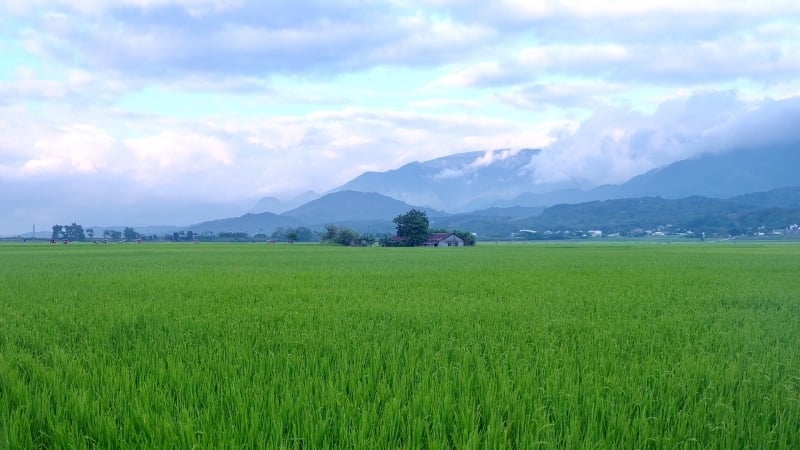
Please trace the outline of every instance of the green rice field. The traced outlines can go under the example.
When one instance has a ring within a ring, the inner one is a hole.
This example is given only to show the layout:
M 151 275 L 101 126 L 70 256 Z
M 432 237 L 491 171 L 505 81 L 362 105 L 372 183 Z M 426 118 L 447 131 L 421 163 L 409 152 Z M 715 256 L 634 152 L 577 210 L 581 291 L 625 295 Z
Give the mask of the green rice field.
M 315 245 L 209 244 L 52 245 L 35 243 L 0 245 L 0 448 L 270 448 L 406 448 L 410 449 L 557 448 L 800 449 L 800 244 L 717 243 L 653 244 L 631 243 L 597 245 L 564 243 L 479 245 L 471 248 L 349 248 Z

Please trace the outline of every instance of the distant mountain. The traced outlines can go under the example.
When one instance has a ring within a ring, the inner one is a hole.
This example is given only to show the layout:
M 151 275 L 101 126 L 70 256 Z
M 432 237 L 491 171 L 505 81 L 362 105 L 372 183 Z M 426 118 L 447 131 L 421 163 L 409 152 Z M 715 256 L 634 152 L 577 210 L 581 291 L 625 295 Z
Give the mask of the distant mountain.
M 518 151 L 502 150 L 460 153 L 423 162 L 413 162 L 396 169 L 383 172 L 366 172 L 333 191 L 353 190 L 363 192 L 376 192 L 411 204 L 424 205 L 450 212 L 470 210 L 490 206 L 499 199 L 508 199 L 532 189 L 530 174 L 526 170 L 540 150 L 523 149 Z
M 295 227 L 302 225 L 302 222 L 291 217 L 281 216 L 272 213 L 248 214 L 238 217 L 221 219 L 204 222 L 181 228 L 197 233 L 210 232 L 210 233 L 231 232 L 247 232 L 251 234 L 262 233 L 269 235 L 273 230 L 278 228 Z
M 601 230 L 606 233 L 627 233 L 634 229 L 656 229 L 668 226 L 678 229 L 715 233 L 761 228 L 783 228 L 800 223 L 800 187 L 789 187 L 737 196 L 726 199 L 692 196 L 679 199 L 670 199 L 654 196 L 592 201 L 573 204 L 561 204 L 550 207 L 523 207 L 491 208 L 464 213 L 450 214 L 427 208 L 416 207 L 426 212 L 432 228 L 449 230 L 456 229 L 477 233 L 479 239 L 505 238 L 521 230 Z M 328 224 L 349 227 L 360 233 L 394 233 L 393 218 L 415 207 L 404 202 L 380 194 L 351 191 L 342 191 L 329 194 L 281 215 L 269 213 L 248 214 L 238 217 L 210 221 L 179 228 L 199 233 L 242 232 L 271 234 L 275 229 L 303 226 L 319 232 Z
M 424 211 L 431 217 L 440 217 L 447 213 L 428 208 L 416 207 L 395 199 L 380 194 L 351 191 L 341 191 L 332 193 L 311 201 L 301 206 L 279 215 L 267 212 L 256 214 L 249 213 L 242 216 L 203 222 L 179 228 L 197 233 L 242 232 L 271 234 L 275 229 L 304 226 L 313 230 L 320 231 L 328 224 L 352 228 L 358 232 L 390 233 L 396 230 L 392 220 L 397 216 L 414 208 Z
M 346 221 L 370 221 L 379 220 L 391 222 L 393 218 L 414 208 L 424 211 L 430 216 L 444 215 L 445 213 L 430 208 L 416 207 L 390 197 L 372 192 L 368 193 L 348 190 L 331 193 L 292 210 L 285 212 L 282 216 L 296 219 L 305 223 L 322 224 L 329 223 L 334 224 Z
M 695 196 L 681 199 L 666 199 L 659 197 L 646 197 L 586 202 L 577 204 L 562 204 L 545 209 L 541 215 L 536 218 L 535 225 L 539 227 L 563 229 L 602 229 L 612 231 L 628 231 L 634 228 L 651 228 L 668 225 L 687 226 L 714 218 L 715 222 L 729 220 L 732 216 L 753 209 L 727 200 L 717 199 Z
M 306 191 L 288 200 L 281 200 L 275 197 L 265 197 L 259 200 L 255 206 L 250 211 L 251 213 L 256 214 L 266 212 L 270 212 L 275 214 L 279 214 L 298 207 L 308 202 L 316 199 L 320 197 L 320 195 L 313 191 Z
M 668 226 L 678 229 L 717 233 L 760 228 L 783 228 L 800 223 L 800 187 L 791 187 L 721 199 L 695 196 L 678 199 L 668 199 L 660 197 L 644 197 L 584 202 L 575 204 L 559 204 L 542 210 L 535 208 L 494 208 L 468 213 L 451 215 L 438 220 L 435 226 L 450 229 L 455 228 L 476 232 L 480 240 L 495 237 L 503 238 L 522 229 L 537 230 L 602 230 L 607 233 L 627 233 L 636 228 L 651 229 Z
M 415 162 L 387 172 L 367 172 L 336 189 L 379 193 L 414 204 L 429 206 L 453 213 L 464 212 L 491 207 L 544 206 L 621 198 L 656 197 L 675 199 L 699 195 L 714 198 L 726 198 L 751 192 L 765 191 L 797 184 L 797 169 L 800 165 L 800 144 L 779 147 L 737 149 L 721 153 L 704 154 L 649 171 L 621 184 L 600 186 L 593 189 L 572 188 L 547 191 L 535 185 L 537 157 L 542 151 L 529 149 L 514 152 L 507 150 L 462 153 L 423 162 Z
M 776 189 L 765 192 L 760 192 L 750 193 L 730 198 L 730 200 L 737 203 L 765 208 L 800 208 L 800 186 L 791 187 Z M 796 183 L 800 183 L 799 179 Z
M 662 168 L 653 170 L 638 176 L 619 186 L 604 186 L 595 190 L 595 197 L 608 198 L 639 197 L 656 195 L 668 198 L 680 198 L 697 195 L 720 198 L 727 198 L 748 193 L 766 191 L 798 184 L 798 168 L 800 168 L 800 145 L 754 149 L 740 149 L 723 153 L 707 154 L 690 159 L 679 161 Z

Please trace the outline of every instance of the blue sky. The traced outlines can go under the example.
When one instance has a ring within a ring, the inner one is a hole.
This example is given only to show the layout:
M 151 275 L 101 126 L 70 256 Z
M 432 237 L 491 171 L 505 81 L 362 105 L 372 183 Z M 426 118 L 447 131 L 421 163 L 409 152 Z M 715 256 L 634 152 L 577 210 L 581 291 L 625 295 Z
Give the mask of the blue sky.
M 462 151 L 531 148 L 546 149 L 531 185 L 540 188 L 622 182 L 644 171 L 706 151 L 723 151 L 740 145 L 766 145 L 795 139 L 800 109 L 800 4 L 793 1 L 497 1 L 404 0 L 384 1 L 116 0 L 5 0 L 0 13 L 0 236 L 71 221 L 97 225 L 164 223 L 179 224 L 243 212 L 262 196 L 288 197 L 307 190 L 328 191 L 367 170 L 388 170 L 414 160 L 425 160 Z M 151 205 L 155 215 L 123 216 L 109 205 Z M 168 205 L 196 203 L 219 206 L 189 213 Z

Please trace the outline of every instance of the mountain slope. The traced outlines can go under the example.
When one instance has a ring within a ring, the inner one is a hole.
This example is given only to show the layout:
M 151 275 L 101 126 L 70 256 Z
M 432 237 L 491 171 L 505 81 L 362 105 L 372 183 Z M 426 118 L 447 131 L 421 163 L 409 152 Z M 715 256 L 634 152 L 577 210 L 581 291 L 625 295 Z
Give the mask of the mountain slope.
M 777 189 L 765 192 L 755 192 L 733 197 L 730 200 L 737 203 L 765 208 L 800 208 L 800 186 L 789 187 Z
M 320 195 L 312 191 L 307 191 L 287 200 L 281 200 L 275 197 L 265 197 L 260 199 L 249 212 L 256 214 L 266 212 L 270 212 L 275 214 L 279 214 L 298 207 L 308 202 L 320 197 Z
M 281 217 L 289 217 L 311 224 L 340 223 L 344 221 L 367 221 L 378 220 L 391 222 L 393 218 L 415 207 L 399 200 L 373 192 L 368 193 L 348 190 L 331 193 L 285 213 Z M 441 215 L 444 213 L 428 208 L 416 207 L 431 216 Z
M 677 199 L 698 195 L 717 198 L 726 198 L 751 192 L 765 191 L 797 184 L 797 169 L 800 165 L 800 144 L 778 147 L 736 149 L 722 153 L 706 154 L 673 163 L 637 176 L 622 184 L 601 186 L 590 190 L 584 190 L 577 187 L 549 191 L 544 187 L 535 185 L 538 150 L 471 152 L 458 154 L 423 162 L 415 162 L 389 172 L 366 172 L 337 189 L 376 192 L 414 204 L 428 205 L 450 212 L 465 212 L 488 207 L 543 206 L 620 198 L 657 197 Z
M 526 170 L 540 150 L 523 149 L 518 151 L 501 150 L 461 153 L 423 162 L 415 162 L 387 172 L 367 172 L 334 190 L 352 190 L 366 192 L 375 192 L 413 204 L 424 205 L 452 212 L 489 205 L 499 198 L 511 198 L 531 188 L 531 179 Z
M 796 185 L 798 181 L 798 167 L 800 167 L 800 145 L 793 146 L 735 150 L 723 153 L 702 155 L 695 158 L 679 161 L 662 168 L 653 170 L 636 177 L 617 187 L 602 187 L 595 190 L 595 197 L 608 198 L 637 197 L 657 195 L 669 198 L 680 198 L 696 195 L 721 198 L 726 198 L 752 192 L 758 192 Z
M 202 222 L 185 228 L 197 233 L 210 232 L 210 233 L 229 232 L 247 232 L 251 234 L 260 233 L 265 233 L 269 235 L 274 229 L 282 227 L 296 227 L 303 224 L 295 218 L 280 216 L 272 213 L 248 214 L 238 217 L 221 219 Z

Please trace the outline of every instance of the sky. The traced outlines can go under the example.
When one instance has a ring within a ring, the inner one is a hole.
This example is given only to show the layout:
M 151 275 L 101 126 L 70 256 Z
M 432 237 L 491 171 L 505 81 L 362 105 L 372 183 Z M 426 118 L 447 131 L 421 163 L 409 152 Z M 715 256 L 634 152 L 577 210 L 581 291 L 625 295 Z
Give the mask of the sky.
M 245 213 L 261 196 L 288 198 L 308 190 L 324 193 L 367 171 L 381 171 L 458 152 L 529 148 L 543 148 L 531 186 L 587 186 L 624 181 L 642 172 L 703 152 L 724 151 L 739 146 L 800 142 L 800 3 L 794 1 L 670 1 L 396 0 L 381 1 L 147 0 L 5 0 L 0 7 L 0 236 L 76 222 L 86 225 L 184 224 Z

